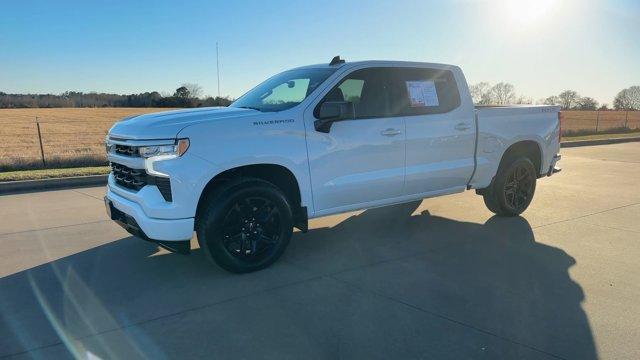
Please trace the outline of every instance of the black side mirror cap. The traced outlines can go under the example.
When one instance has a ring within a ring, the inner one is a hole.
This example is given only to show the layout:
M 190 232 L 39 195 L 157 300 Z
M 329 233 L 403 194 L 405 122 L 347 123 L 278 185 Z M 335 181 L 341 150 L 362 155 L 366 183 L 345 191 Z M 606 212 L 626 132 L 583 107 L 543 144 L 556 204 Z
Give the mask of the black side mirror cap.
M 337 121 L 350 120 L 355 118 L 354 104 L 346 101 L 328 101 L 321 104 L 318 110 L 317 116 L 319 119 L 314 122 L 314 126 L 317 132 L 329 133 L 332 123 Z

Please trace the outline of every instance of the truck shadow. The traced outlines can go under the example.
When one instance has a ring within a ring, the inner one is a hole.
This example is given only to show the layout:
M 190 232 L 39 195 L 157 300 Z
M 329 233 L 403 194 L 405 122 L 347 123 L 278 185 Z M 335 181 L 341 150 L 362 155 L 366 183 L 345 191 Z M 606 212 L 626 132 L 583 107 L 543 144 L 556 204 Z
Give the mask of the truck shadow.
M 144 330 L 144 324 L 249 296 L 262 297 L 266 290 L 323 276 L 353 285 L 370 296 L 377 294 L 460 324 L 472 332 L 478 332 L 502 339 L 508 344 L 524 344 L 528 348 L 567 358 L 594 359 L 597 355 L 588 319 L 581 306 L 584 296 L 580 286 L 571 279 L 568 270 L 576 261 L 561 249 L 535 242 L 531 227 L 524 218 L 491 218 L 484 224 L 462 222 L 430 215 L 427 211 L 415 212 L 420 202 L 385 208 L 368 210 L 331 226 L 312 229 L 306 234 L 296 233 L 284 258 L 271 268 L 253 274 L 233 275 L 211 266 L 199 249 L 189 256 L 160 253 L 154 245 L 129 237 L 79 253 L 0 279 L 0 357 L 36 348 L 45 354 L 49 351 L 85 357 L 86 350 L 103 358 L 134 353 L 159 358 L 179 347 L 186 349 L 194 344 L 171 342 L 171 351 L 163 339 Z M 448 343 L 448 334 L 427 334 Z M 97 333 L 109 335 L 98 341 L 91 340 L 91 335 Z M 216 347 L 216 339 L 198 346 Z M 182 332 L 196 331 L 188 326 Z

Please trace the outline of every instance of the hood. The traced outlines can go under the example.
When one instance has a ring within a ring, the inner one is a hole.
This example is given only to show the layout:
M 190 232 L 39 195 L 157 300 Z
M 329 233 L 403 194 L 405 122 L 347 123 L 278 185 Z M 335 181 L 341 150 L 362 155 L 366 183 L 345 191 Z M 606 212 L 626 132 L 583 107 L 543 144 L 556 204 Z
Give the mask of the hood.
M 130 139 L 146 140 L 157 139 L 169 139 L 174 138 L 183 128 L 196 123 L 249 115 L 254 115 L 257 111 L 249 109 L 245 109 L 229 107 L 211 107 L 207 108 L 201 108 L 167 111 L 140 115 L 124 119 L 114 124 L 109 132 L 109 136 L 120 137 Z

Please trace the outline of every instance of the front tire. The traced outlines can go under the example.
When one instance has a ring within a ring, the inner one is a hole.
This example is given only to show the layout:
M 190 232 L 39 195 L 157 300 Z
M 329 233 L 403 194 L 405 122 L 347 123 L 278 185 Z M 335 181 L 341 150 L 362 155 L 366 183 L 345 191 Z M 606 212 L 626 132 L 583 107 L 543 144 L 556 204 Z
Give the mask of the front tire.
M 537 177 L 535 167 L 530 159 L 523 157 L 512 159 L 505 167 L 501 166 L 491 185 L 485 192 L 483 196 L 485 204 L 490 211 L 500 216 L 515 216 L 519 215 L 527 209 L 533 198 L 535 191 Z
M 255 271 L 268 267 L 282 255 L 288 244 L 293 232 L 292 210 L 285 196 L 274 184 L 258 179 L 242 179 L 223 185 L 224 189 L 214 192 L 203 200 L 206 202 L 198 218 L 196 229 L 198 240 L 204 252 L 218 265 L 228 271 L 236 273 L 243 273 Z

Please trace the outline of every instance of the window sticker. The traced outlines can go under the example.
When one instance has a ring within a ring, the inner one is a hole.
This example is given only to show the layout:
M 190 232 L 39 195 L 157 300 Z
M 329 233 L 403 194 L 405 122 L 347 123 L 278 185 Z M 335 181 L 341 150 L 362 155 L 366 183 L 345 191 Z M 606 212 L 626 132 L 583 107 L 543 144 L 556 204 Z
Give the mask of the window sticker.
M 434 107 L 439 106 L 439 102 L 434 81 L 406 81 L 406 85 L 408 92 L 410 100 L 410 107 Z

